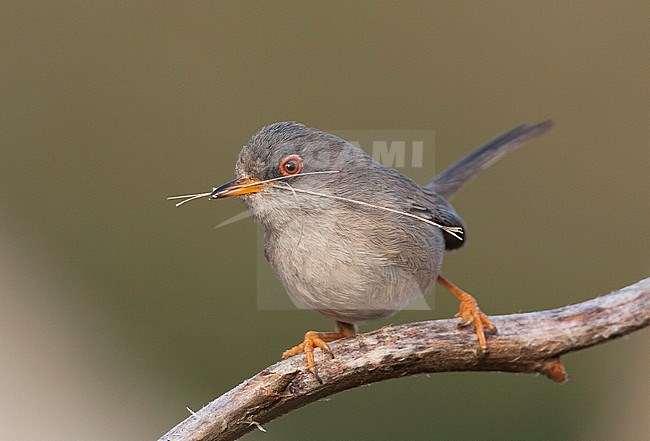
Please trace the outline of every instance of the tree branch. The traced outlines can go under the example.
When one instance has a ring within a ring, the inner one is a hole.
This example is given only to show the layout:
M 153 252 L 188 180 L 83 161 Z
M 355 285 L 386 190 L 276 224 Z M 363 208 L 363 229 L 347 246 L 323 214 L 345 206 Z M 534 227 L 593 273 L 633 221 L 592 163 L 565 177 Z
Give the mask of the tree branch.
M 159 441 L 184 440 L 233 440 L 271 420 L 309 403 L 348 389 L 375 382 L 414 374 L 456 371 L 492 371 L 540 373 L 559 383 L 567 380 L 559 357 L 564 354 L 607 341 L 650 325 L 650 277 L 619 291 L 578 304 L 553 310 L 491 317 L 500 332 L 489 337 L 490 353 L 479 354 L 474 332 L 459 329 L 456 320 L 438 320 L 386 327 L 330 344 L 337 358 L 330 359 L 319 353 L 317 357 L 319 373 L 325 384 L 319 384 L 306 369 L 304 357 L 298 356 L 276 363 L 213 401 L 162 436 Z

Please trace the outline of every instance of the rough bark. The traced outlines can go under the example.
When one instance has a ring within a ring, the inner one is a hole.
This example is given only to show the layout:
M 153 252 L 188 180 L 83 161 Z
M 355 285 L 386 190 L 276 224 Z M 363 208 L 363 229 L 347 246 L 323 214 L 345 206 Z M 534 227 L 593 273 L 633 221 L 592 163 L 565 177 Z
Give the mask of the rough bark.
M 490 352 L 483 354 L 477 350 L 476 338 L 471 329 L 459 329 L 456 320 L 437 320 L 387 327 L 332 343 L 331 347 L 337 358 L 331 359 L 317 351 L 318 372 L 325 383 L 321 384 L 305 369 L 304 356 L 297 356 L 274 364 L 213 401 L 162 436 L 159 441 L 185 440 L 233 440 L 271 420 L 309 403 L 348 389 L 375 382 L 414 374 L 456 371 L 490 371 L 540 373 L 557 382 L 567 381 L 560 355 L 607 341 L 650 325 L 650 277 L 616 292 L 574 305 L 552 310 L 490 317 L 499 330 L 497 335 L 489 335 Z

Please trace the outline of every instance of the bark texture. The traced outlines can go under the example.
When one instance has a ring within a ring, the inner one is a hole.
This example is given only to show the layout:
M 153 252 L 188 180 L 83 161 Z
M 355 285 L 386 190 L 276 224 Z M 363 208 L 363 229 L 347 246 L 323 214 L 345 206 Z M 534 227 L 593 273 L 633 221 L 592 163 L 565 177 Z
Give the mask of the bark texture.
M 616 292 L 581 303 L 552 310 L 490 317 L 499 333 L 488 337 L 490 352 L 480 354 L 473 329 L 459 329 L 457 320 L 437 320 L 387 327 L 334 342 L 330 345 L 337 358 L 329 359 L 318 350 L 316 359 L 323 385 L 319 383 L 305 368 L 304 356 L 297 356 L 274 364 L 213 401 L 162 436 L 159 441 L 233 440 L 271 420 L 309 403 L 348 389 L 375 382 L 414 374 L 456 371 L 490 371 L 540 373 L 557 382 L 566 382 L 566 374 L 560 358 L 563 354 L 598 344 L 646 327 L 650 324 L 650 277 Z

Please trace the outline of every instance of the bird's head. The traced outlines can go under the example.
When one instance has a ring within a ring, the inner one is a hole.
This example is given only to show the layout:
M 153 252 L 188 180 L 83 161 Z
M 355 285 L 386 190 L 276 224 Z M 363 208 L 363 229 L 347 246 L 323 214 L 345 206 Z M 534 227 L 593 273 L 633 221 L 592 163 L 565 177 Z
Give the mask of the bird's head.
M 236 178 L 214 189 L 210 198 L 217 199 L 235 196 L 241 196 L 252 211 L 253 215 L 263 220 L 270 214 L 284 212 L 298 207 L 302 210 L 322 208 L 333 201 L 305 192 L 330 193 L 335 190 L 341 190 L 344 194 L 346 189 L 355 186 L 354 181 L 372 159 L 360 149 L 333 135 L 295 122 L 279 122 L 264 127 L 252 137 L 240 152 L 235 168 Z M 299 197 L 301 203 L 295 204 Z

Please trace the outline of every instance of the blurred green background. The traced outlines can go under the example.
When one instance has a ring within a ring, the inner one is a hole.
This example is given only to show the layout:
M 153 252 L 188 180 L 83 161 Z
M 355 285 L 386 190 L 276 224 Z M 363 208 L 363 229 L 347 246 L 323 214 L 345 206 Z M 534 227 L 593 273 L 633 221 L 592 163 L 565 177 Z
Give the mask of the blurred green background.
M 232 178 L 234 162 L 243 143 L 264 124 L 287 119 L 326 129 L 375 130 L 435 130 L 438 170 L 493 136 L 520 123 L 553 118 L 557 125 L 551 132 L 483 174 L 455 198 L 455 206 L 468 225 L 471 242 L 462 252 L 447 256 L 444 273 L 477 296 L 485 312 L 498 314 L 558 307 L 603 294 L 648 276 L 650 264 L 649 132 L 650 6 L 648 2 L 487 2 L 358 3 L 250 2 L 1 2 L 0 7 L 0 127 L 0 440 L 144 440 L 157 438 L 194 410 L 273 362 L 309 329 L 328 330 L 333 324 L 311 311 L 267 311 L 256 308 L 257 227 L 249 219 L 214 230 L 214 226 L 243 210 L 239 201 L 198 201 L 176 210 L 165 196 L 203 191 Z M 649 335 L 648 331 L 564 357 L 571 381 L 563 386 L 537 376 L 488 373 L 453 373 L 401 379 L 354 390 L 311 405 L 266 425 L 268 433 L 252 432 L 247 440 L 511 440 L 648 440 L 650 404 Z M 440 291 L 434 311 L 407 311 L 364 328 L 454 315 L 456 299 Z M 410 174 L 421 183 L 433 175 L 433 170 L 417 169 Z

